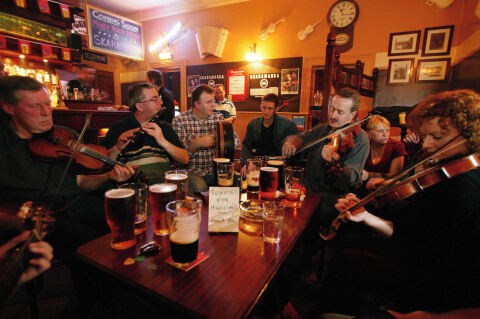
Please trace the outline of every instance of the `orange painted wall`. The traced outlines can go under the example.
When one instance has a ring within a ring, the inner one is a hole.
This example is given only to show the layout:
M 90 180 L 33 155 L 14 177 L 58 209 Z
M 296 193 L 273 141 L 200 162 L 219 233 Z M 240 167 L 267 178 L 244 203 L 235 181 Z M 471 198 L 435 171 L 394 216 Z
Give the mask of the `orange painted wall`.
M 336 1 L 302 0 L 295 1 L 287 0 L 255 0 L 248 2 L 203 10 L 180 15 L 147 21 L 144 24 L 144 37 L 147 43 L 156 40 L 175 23 L 181 22 L 189 28 L 187 36 L 173 47 L 174 59 L 187 59 L 187 65 L 224 62 L 243 60 L 249 46 L 256 42 L 258 52 L 265 58 L 277 58 L 301 56 L 306 57 L 324 56 L 325 40 L 329 29 L 325 20 L 329 7 Z M 444 9 L 426 6 L 423 0 L 386 1 L 382 0 L 357 0 L 360 10 L 360 16 L 355 27 L 354 46 L 347 54 L 372 54 L 388 51 L 389 33 L 422 29 L 426 27 L 455 24 L 457 28 L 453 40 L 453 47 L 458 44 L 459 39 L 464 39 L 467 35 L 460 36 L 459 32 L 473 33 L 477 28 L 472 10 L 465 10 L 477 0 L 455 0 L 451 7 Z M 199 56 L 195 40 L 196 27 L 205 25 L 212 25 L 224 27 L 230 31 L 222 58 L 210 57 L 203 60 Z M 264 42 L 257 37 L 261 29 L 282 16 L 286 16 L 286 22 L 278 24 L 275 32 Z M 318 19 L 324 20 L 306 40 L 301 41 L 296 38 L 297 32 Z M 469 22 L 469 26 L 460 27 L 461 20 Z M 151 62 L 154 57 L 147 53 L 148 58 Z

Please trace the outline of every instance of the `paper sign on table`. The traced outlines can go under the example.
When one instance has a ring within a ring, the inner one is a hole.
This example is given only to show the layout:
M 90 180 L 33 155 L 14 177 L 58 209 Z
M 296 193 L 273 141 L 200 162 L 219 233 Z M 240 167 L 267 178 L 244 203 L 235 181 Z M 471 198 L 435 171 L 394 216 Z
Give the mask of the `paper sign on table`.
M 239 226 L 239 187 L 209 187 L 209 194 L 208 229 L 209 232 L 238 232 Z

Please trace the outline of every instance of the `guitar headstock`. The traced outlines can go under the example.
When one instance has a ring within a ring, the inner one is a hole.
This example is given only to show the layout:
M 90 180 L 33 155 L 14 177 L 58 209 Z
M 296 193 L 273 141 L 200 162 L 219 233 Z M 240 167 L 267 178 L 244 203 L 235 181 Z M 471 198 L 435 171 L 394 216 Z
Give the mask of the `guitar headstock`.
M 34 205 L 34 202 L 28 201 L 23 204 L 18 210 L 17 215 L 22 221 L 24 225 L 25 229 L 30 230 L 34 233 L 37 240 L 42 240 L 47 234 L 53 230 L 55 219 L 47 208 L 43 206 L 39 205 Z

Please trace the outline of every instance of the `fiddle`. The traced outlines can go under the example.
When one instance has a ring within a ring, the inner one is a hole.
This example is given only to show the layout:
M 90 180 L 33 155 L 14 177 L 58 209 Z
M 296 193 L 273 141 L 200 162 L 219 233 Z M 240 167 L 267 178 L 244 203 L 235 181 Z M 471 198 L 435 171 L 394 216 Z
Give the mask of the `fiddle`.
M 319 234 L 322 239 L 329 240 L 333 238 L 343 222 L 346 222 L 345 216 L 345 212 L 349 211 L 353 214 L 362 212 L 362 206 L 374 200 L 379 204 L 390 204 L 395 201 L 399 201 L 407 198 L 429 187 L 437 184 L 443 181 L 480 167 L 480 159 L 477 154 L 473 154 L 430 168 L 399 183 L 395 183 L 412 170 L 428 162 L 432 161 L 435 157 L 467 142 L 464 140 L 450 145 L 448 143 L 425 159 L 400 173 L 396 176 L 389 180 L 382 186 L 342 212 L 334 219 L 330 227 L 320 229 Z
M 113 165 L 117 165 L 126 166 L 122 163 L 114 160 L 108 157 L 108 150 L 100 145 L 90 144 L 79 144 L 75 153 L 74 148 L 78 141 L 77 133 L 67 128 L 59 126 L 54 126 L 52 130 L 46 133 L 36 135 L 29 141 L 29 149 L 34 155 L 47 162 L 68 161 L 71 155 L 79 166 L 78 171 L 79 174 L 101 174 L 111 169 Z
M 329 143 L 327 145 L 332 147 L 335 152 L 339 153 L 343 153 L 351 149 L 354 145 L 354 140 L 353 142 L 354 137 L 359 134 L 359 129 L 358 125 L 355 125 L 339 132 L 331 138 Z
M 352 143 L 344 143 L 345 146 L 351 145 L 353 148 L 353 137 L 360 131 L 358 125 L 364 122 L 369 120 L 372 116 L 368 116 L 363 119 L 359 121 L 354 122 L 343 127 L 325 136 L 313 141 L 306 144 L 295 153 L 297 154 L 306 150 L 324 141 L 329 140 L 333 140 L 338 138 L 338 135 L 345 133 L 347 135 L 343 135 L 343 137 L 350 135 L 352 138 Z M 341 138 L 338 140 L 341 141 Z M 337 143 L 340 145 L 341 143 Z M 355 135 L 352 134 L 355 133 Z

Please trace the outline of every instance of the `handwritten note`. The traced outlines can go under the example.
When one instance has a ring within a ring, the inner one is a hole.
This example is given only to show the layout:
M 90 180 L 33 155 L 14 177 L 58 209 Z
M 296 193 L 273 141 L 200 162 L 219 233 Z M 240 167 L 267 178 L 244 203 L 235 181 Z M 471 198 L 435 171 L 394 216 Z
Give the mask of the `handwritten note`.
M 238 232 L 239 226 L 239 187 L 209 187 L 209 193 L 208 232 Z

